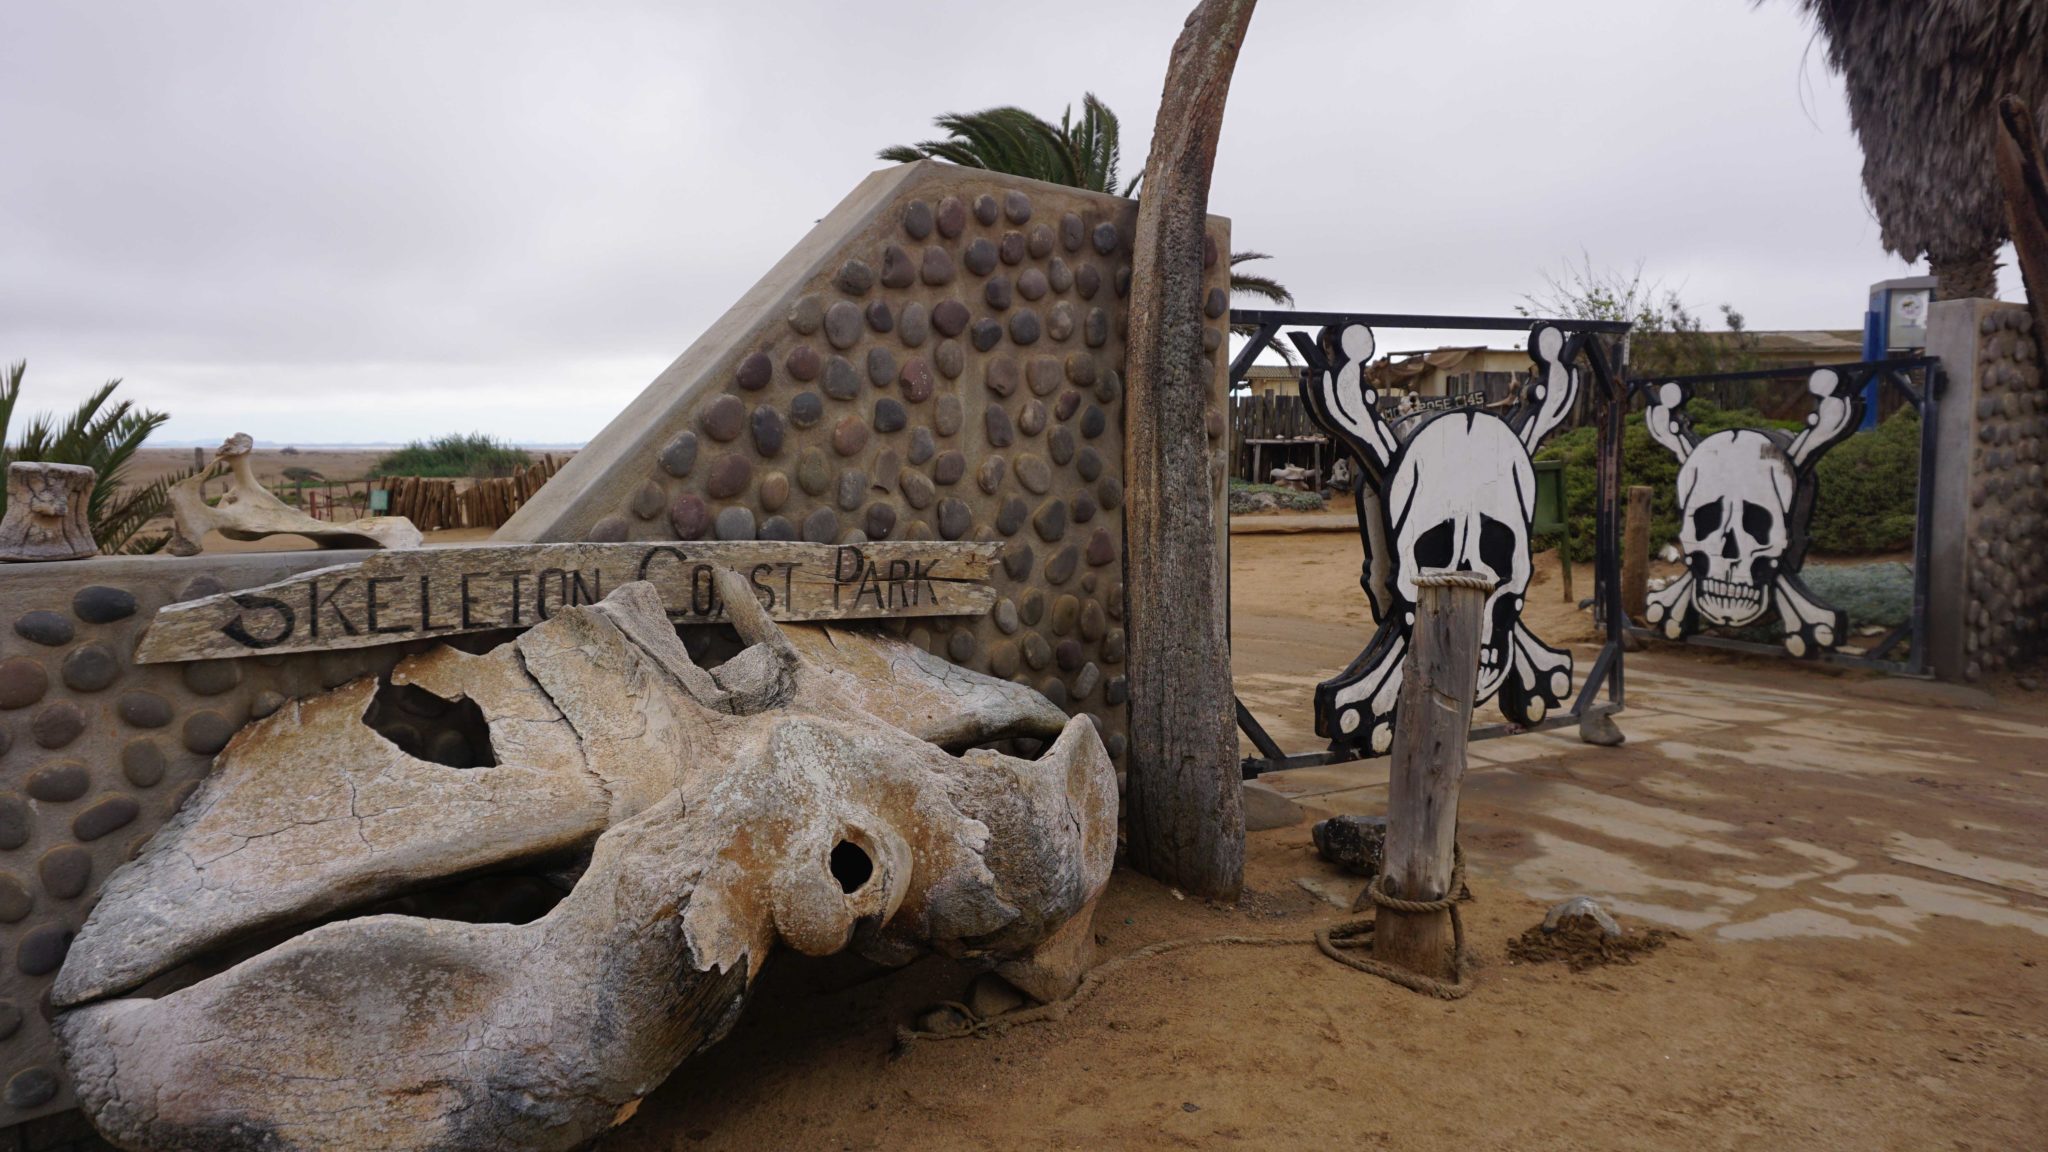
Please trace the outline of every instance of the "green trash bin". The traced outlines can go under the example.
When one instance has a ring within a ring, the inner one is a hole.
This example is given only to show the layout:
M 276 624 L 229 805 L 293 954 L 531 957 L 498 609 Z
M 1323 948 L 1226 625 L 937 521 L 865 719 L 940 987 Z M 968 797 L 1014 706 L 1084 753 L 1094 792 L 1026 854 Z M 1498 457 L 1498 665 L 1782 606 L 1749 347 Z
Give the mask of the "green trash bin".
M 1558 460 L 1533 461 L 1536 484 L 1532 530 L 1534 534 L 1560 533 L 1559 549 L 1564 601 L 1571 602 L 1574 594 L 1564 487 L 1563 462 Z

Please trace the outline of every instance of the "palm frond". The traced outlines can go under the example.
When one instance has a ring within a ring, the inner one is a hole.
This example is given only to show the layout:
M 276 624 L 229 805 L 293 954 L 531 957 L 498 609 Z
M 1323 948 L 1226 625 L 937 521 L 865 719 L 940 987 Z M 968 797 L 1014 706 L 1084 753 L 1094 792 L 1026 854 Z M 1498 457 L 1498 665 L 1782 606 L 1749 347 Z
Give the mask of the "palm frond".
M 109 404 L 122 381 L 115 379 L 94 390 L 61 419 L 49 413 L 38 413 L 26 423 L 17 439 L 0 450 L 0 465 L 29 461 L 86 466 L 95 470 L 95 484 L 88 498 L 87 517 L 102 552 L 122 552 L 147 520 L 162 512 L 170 483 L 151 484 L 131 494 L 123 490 L 123 474 L 139 448 L 170 418 L 166 413 L 137 409 L 127 400 Z M 0 381 L 0 439 L 8 433 L 25 374 L 25 362 L 14 364 Z M 0 516 L 5 512 L 4 488 L 0 488 Z
M 1234 272 L 1230 278 L 1230 288 L 1233 296 L 1241 295 L 1254 297 L 1279 304 L 1292 304 L 1295 298 L 1284 285 L 1270 277 Z

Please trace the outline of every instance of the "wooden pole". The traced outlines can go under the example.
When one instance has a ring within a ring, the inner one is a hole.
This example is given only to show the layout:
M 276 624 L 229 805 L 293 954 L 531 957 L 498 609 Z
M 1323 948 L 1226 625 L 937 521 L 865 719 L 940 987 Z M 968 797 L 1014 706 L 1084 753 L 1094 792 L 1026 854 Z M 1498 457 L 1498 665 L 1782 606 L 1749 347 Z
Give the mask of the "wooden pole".
M 1419 598 L 1401 685 L 1390 754 L 1385 861 L 1387 894 L 1402 900 L 1429 901 L 1451 897 L 1460 786 L 1466 765 L 1466 749 L 1477 685 L 1478 652 L 1484 604 L 1493 582 L 1472 573 L 1426 570 L 1415 581 Z M 1375 959 L 1439 980 L 1455 979 L 1454 933 L 1449 911 L 1408 912 L 1382 906 L 1376 911 L 1373 952 Z
M 1630 620 L 1640 625 L 1645 618 L 1650 547 L 1650 532 L 1652 489 L 1647 486 L 1635 485 L 1628 488 L 1624 529 L 1623 564 L 1621 580 L 1623 608 Z
M 1209 186 L 1229 85 L 1256 0 L 1200 0 L 1174 44 L 1156 120 L 1137 217 L 1127 345 L 1126 530 L 1130 749 L 1126 803 L 1130 862 L 1141 872 L 1205 898 L 1234 901 L 1242 886 L 1245 833 L 1225 599 L 1227 575 L 1216 515 L 1217 487 L 1206 428 L 1216 372 L 1204 356 L 1204 264 Z

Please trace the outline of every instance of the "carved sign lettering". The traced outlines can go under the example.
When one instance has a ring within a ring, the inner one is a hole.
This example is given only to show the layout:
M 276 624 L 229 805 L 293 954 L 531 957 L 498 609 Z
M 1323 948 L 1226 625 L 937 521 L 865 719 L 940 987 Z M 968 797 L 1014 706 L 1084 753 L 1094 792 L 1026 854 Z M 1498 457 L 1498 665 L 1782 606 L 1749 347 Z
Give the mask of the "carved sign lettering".
M 352 648 L 469 632 L 532 627 L 566 606 L 596 603 L 624 583 L 645 579 L 655 585 L 671 619 L 679 623 L 719 623 L 726 615 L 712 575 L 718 566 L 743 575 L 771 619 L 793 621 L 981 614 L 996 598 L 988 583 L 998 544 L 904 541 L 833 545 L 786 542 L 571 543 L 415 549 L 380 553 L 359 562 L 309 571 L 275 583 L 166 606 L 155 615 L 134 656 L 143 663 Z

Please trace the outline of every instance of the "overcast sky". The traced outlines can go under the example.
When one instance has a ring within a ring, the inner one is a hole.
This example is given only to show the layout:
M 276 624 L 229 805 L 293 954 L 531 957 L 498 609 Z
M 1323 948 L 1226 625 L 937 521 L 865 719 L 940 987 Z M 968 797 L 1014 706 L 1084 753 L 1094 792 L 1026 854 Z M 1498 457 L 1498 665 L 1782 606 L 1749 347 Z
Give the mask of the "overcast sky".
M 29 360 L 25 408 L 61 406 L 106 377 L 125 377 L 123 395 L 175 413 L 163 439 L 365 442 L 473 428 L 528 443 L 581 441 L 594 433 L 870 170 L 878 147 L 929 137 L 932 114 L 1014 102 L 1053 118 L 1091 88 L 1124 117 L 1126 172 L 1141 170 L 1169 47 L 1192 0 L 621 2 L 79 3 L 0 1 L 0 361 Z M 1858 327 L 1868 284 L 1914 271 L 1880 251 L 1839 86 L 1789 0 L 1565 0 L 1559 3 L 1264 0 L 1238 64 L 1211 203 L 1234 221 L 1235 246 L 1263 249 L 1304 308 L 1508 315 L 1549 269 L 1586 254 L 1597 267 L 1643 267 L 1704 311 L 1731 302 L 1758 328 Z M 1436 340 L 1382 333 L 1382 348 Z

